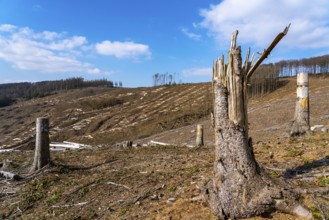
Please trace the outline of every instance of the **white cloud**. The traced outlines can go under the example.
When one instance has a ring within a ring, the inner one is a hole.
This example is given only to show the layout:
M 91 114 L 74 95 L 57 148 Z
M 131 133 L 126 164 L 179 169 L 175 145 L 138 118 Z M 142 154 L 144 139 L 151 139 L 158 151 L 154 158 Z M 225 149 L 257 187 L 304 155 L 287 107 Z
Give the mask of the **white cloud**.
M 185 76 L 212 76 L 212 68 L 202 67 L 200 68 L 194 68 L 186 69 L 182 70 L 182 75 Z
M 151 54 L 150 50 L 148 45 L 135 43 L 130 41 L 124 42 L 120 42 L 116 41 L 112 42 L 107 40 L 100 43 L 97 43 L 95 46 L 97 52 L 102 55 L 107 55 L 114 56 L 118 58 L 140 58 L 138 57 L 150 58 Z
M 95 45 L 89 44 L 85 36 L 67 36 L 67 33 L 60 33 L 47 31 L 37 32 L 27 27 L 19 27 L 9 24 L 4 24 L 0 26 L 0 59 L 8 62 L 15 68 L 23 70 L 29 70 L 47 73 L 75 73 L 98 74 L 103 74 L 108 75 L 112 71 L 104 71 L 90 63 L 80 61 L 84 58 L 88 57 L 90 53 L 95 51 L 100 54 L 109 55 L 113 55 L 119 58 L 137 58 L 141 56 L 148 57 L 150 56 L 149 46 L 130 42 L 117 42 L 105 41 Z
M 93 68 L 95 69 L 89 69 L 87 72 L 90 74 L 100 74 L 101 72 L 101 70 L 97 68 Z
M 86 38 L 81 36 L 65 37 L 66 34 L 46 31 L 42 32 L 36 32 L 27 27 L 20 28 L 12 25 L 1 25 L 0 30 L 7 30 L 7 32 L 2 34 L 0 32 L 0 58 L 12 64 L 14 68 L 17 68 L 23 70 L 32 70 L 41 72 L 56 73 L 88 73 L 96 74 L 102 72 L 97 68 L 96 68 L 91 64 L 79 61 L 76 56 L 76 54 L 80 54 L 80 48 L 87 43 Z
M 210 6 L 210 8 L 201 10 L 201 14 L 203 21 L 197 25 L 209 30 L 210 34 L 220 43 L 229 41 L 232 32 L 237 29 L 239 30 L 239 38 L 238 42 L 243 43 L 248 43 L 254 46 L 266 47 L 274 38 L 279 32 L 283 31 L 284 27 L 291 23 L 291 27 L 287 36 L 284 38 L 282 43 L 293 47 L 306 48 L 314 48 L 329 47 L 329 41 L 327 40 L 329 35 L 329 0 L 300 1 L 296 0 L 251 0 L 247 1 L 243 0 L 223 0 L 220 4 Z
M 3 24 L 1 25 L 0 26 L 0 31 L 7 32 L 13 31 L 13 30 L 17 28 L 13 25 L 9 24 Z
M 197 41 L 201 39 L 201 35 L 190 32 L 188 29 L 184 28 L 182 28 L 181 31 L 188 37 L 192 39 Z

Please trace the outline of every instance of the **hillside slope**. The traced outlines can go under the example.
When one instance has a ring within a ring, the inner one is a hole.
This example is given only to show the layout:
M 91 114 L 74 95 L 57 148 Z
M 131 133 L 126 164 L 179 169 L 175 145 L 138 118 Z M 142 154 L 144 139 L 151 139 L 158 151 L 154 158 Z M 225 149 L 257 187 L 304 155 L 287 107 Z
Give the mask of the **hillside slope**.
M 129 139 L 131 140 L 190 124 L 204 118 L 209 114 L 211 105 L 210 84 L 192 84 L 190 85 L 185 85 L 162 87 L 130 89 L 103 89 L 97 88 L 93 89 L 75 90 L 43 98 L 26 101 L 22 101 L 9 107 L 0 108 L 0 146 L 9 145 L 16 145 L 31 139 L 33 135 L 35 127 L 35 118 L 44 116 L 49 117 L 51 130 L 51 141 L 65 141 L 65 140 L 76 141 L 89 144 L 101 144 L 110 145 L 120 141 Z
M 210 125 L 209 114 L 211 105 L 210 84 L 193 84 L 170 87 L 165 87 L 130 89 L 99 89 L 77 90 L 39 99 L 18 103 L 12 106 L 0 109 L 1 119 L 1 145 L 9 145 L 18 144 L 34 134 L 35 117 L 49 116 L 51 121 L 51 137 L 53 141 L 68 140 L 92 144 L 92 149 L 57 151 L 51 151 L 52 164 L 37 173 L 27 174 L 33 158 L 33 150 L 0 153 L 0 169 L 20 174 L 24 178 L 19 181 L 0 179 L 0 219 L 185 219 L 215 219 L 207 205 L 198 196 L 203 192 L 202 188 L 212 174 L 213 166 L 213 132 Z M 313 214 L 316 219 L 329 218 L 329 133 L 316 132 L 311 136 L 299 138 L 288 138 L 286 132 L 294 115 L 296 78 L 281 79 L 284 86 L 272 93 L 265 96 L 251 99 L 249 109 L 250 135 L 253 139 L 256 159 L 264 170 L 274 178 L 278 178 L 286 182 L 287 186 L 302 191 L 300 200 Z M 310 94 L 311 124 L 325 125 L 329 129 L 329 78 L 310 78 Z M 114 147 L 113 143 L 129 139 L 139 143 L 146 143 L 151 139 L 175 145 L 163 147 L 143 147 L 123 149 Z M 199 149 L 186 148 L 181 145 L 194 144 L 196 123 L 204 123 L 206 134 L 206 146 Z M 299 219 L 288 214 L 273 213 L 267 216 L 258 217 L 252 219 Z M 23 148 L 33 148 L 33 138 Z
M 88 144 L 101 144 L 110 145 L 125 140 L 135 140 L 165 131 L 193 124 L 199 121 L 207 120 L 211 111 L 211 85 L 205 83 L 162 87 L 130 89 L 90 89 L 74 90 L 43 98 L 19 102 L 11 106 L 0 109 L 0 146 L 10 146 L 34 140 L 35 118 L 45 116 L 50 117 L 51 135 L 51 141 L 75 141 Z M 280 88 L 276 91 L 263 97 L 253 98 L 249 101 L 249 118 L 251 135 L 261 139 L 268 131 L 274 135 L 289 127 L 287 123 L 293 119 L 295 100 L 295 78 L 280 79 L 285 86 Z M 310 78 L 310 90 L 311 124 L 328 123 L 328 78 Z

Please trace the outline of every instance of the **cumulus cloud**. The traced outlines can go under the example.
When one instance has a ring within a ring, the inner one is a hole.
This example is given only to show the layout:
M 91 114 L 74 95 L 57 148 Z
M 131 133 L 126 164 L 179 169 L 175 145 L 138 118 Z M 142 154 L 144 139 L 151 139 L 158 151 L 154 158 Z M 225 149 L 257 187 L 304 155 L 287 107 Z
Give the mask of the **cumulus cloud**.
M 251 0 L 247 1 L 243 0 L 222 0 L 219 4 L 210 6 L 210 8 L 201 10 L 201 15 L 204 19 L 197 25 L 209 29 L 209 33 L 220 43 L 229 39 L 232 32 L 237 29 L 239 30 L 239 42 L 243 43 L 247 43 L 255 46 L 266 47 L 279 32 L 283 31 L 284 27 L 291 23 L 291 27 L 288 34 L 284 39 L 282 43 L 290 46 L 302 48 L 314 48 L 329 47 L 329 41 L 327 40 L 329 35 L 329 1 L 325 0 L 304 1 L 292 0 Z
M 99 54 L 108 55 L 113 55 L 119 58 L 135 58 L 141 56 L 150 56 L 149 48 L 147 45 L 130 42 L 118 42 L 104 41 L 95 45 L 88 43 L 86 37 L 82 36 L 67 36 L 67 33 L 60 33 L 47 31 L 37 32 L 28 27 L 19 27 L 9 24 L 2 24 L 0 27 L 0 59 L 12 64 L 12 67 L 23 70 L 30 70 L 48 73 L 66 73 L 109 74 L 111 71 L 104 71 L 90 63 L 80 61 L 94 50 Z
M 14 30 L 15 29 L 17 28 L 13 25 L 9 24 L 3 24 L 1 25 L 0 26 L 0 31 L 5 32 L 9 32 Z
M 183 34 L 184 34 L 188 37 L 192 39 L 197 41 L 201 39 L 201 35 L 190 32 L 188 29 L 184 28 L 181 29 L 181 30 Z
M 182 75 L 185 76 L 211 76 L 212 74 L 212 68 L 200 67 L 196 67 L 198 68 L 194 68 L 186 69 L 182 70 Z
M 14 68 L 17 68 L 23 70 L 32 70 L 41 72 L 56 73 L 83 73 L 96 74 L 102 72 L 91 64 L 79 61 L 76 55 L 80 53 L 81 47 L 87 44 L 86 38 L 81 36 L 66 37 L 64 33 L 59 33 L 46 31 L 42 32 L 37 32 L 27 27 L 20 28 L 9 24 L 0 25 L 0 58 L 12 64 Z
M 96 50 L 99 54 L 104 55 L 114 56 L 118 58 L 140 58 L 138 57 L 150 58 L 151 54 L 150 50 L 148 45 L 135 43 L 131 41 L 121 42 L 116 41 L 112 42 L 107 40 L 102 42 L 95 45 Z

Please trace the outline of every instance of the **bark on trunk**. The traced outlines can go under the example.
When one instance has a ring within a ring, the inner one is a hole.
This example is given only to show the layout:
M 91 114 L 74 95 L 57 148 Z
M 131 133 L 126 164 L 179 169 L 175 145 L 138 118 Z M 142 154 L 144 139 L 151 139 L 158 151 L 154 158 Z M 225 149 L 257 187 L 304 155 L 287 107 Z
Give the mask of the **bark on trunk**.
M 227 219 L 244 218 L 259 215 L 266 212 L 271 212 L 277 209 L 283 211 L 297 214 L 306 217 L 310 217 L 310 213 L 296 202 L 296 194 L 284 189 L 272 183 L 272 181 L 268 176 L 264 175 L 255 159 L 253 149 L 251 138 L 248 137 L 247 102 L 246 96 L 248 75 L 251 64 L 249 61 L 249 51 L 246 60 L 242 66 L 241 51 L 240 47 L 236 47 L 236 41 L 237 31 L 232 36 L 231 48 L 229 54 L 228 64 L 224 65 L 224 58 L 219 59 L 215 62 L 213 70 L 214 116 L 215 144 L 215 151 L 214 174 L 213 178 L 207 183 L 205 196 L 214 214 L 222 219 Z M 288 200 L 284 198 L 292 198 Z
M 30 172 L 33 172 L 40 169 L 46 165 L 50 162 L 49 139 L 49 119 L 47 118 L 37 118 L 36 123 L 36 139 L 35 154 L 33 163 Z
M 301 72 L 303 73 L 298 73 L 297 78 L 297 96 L 295 114 L 290 136 L 298 136 L 306 134 L 310 134 L 309 113 L 309 105 L 308 84 L 308 75 L 309 74 Z

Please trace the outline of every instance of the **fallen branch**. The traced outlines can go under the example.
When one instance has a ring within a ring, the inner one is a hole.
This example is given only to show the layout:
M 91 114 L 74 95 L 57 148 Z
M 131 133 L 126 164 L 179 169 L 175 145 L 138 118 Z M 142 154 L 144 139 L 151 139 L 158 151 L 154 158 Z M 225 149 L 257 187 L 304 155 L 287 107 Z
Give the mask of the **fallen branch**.
M 57 164 L 53 164 L 61 169 L 66 169 L 71 171 L 82 170 L 87 170 L 98 167 L 103 165 L 110 164 L 121 161 L 122 160 L 113 159 L 115 160 L 110 160 L 100 163 L 96 164 L 86 167 L 79 167 L 73 166 L 62 164 Z
M 270 170 L 281 172 L 285 172 L 286 170 L 287 169 L 277 168 L 264 166 L 265 169 Z
M 150 140 L 152 141 L 149 141 L 147 146 L 173 146 L 173 144 L 161 142 Z M 186 147 L 191 148 L 198 149 L 199 147 L 192 145 L 183 145 Z
M 83 149 L 90 148 L 90 146 L 82 144 L 71 142 L 64 141 L 63 143 L 54 142 L 49 144 L 52 150 L 65 149 L 65 148 L 74 149 Z
M 164 185 L 160 185 L 162 186 L 159 186 L 153 189 L 151 189 L 145 192 L 141 195 L 137 196 L 136 198 L 126 202 L 124 205 L 127 206 L 134 204 L 139 201 L 143 200 L 149 197 L 156 191 L 159 191 L 157 190 L 163 189 Z
M 36 177 L 42 174 L 54 171 L 55 169 L 56 171 L 56 167 L 52 166 L 54 165 L 52 161 L 49 162 L 49 163 L 40 169 L 33 172 L 29 174 L 24 176 L 25 180 L 28 180 Z
M 80 202 L 82 203 L 72 204 L 69 205 L 69 204 L 59 206 L 55 205 L 51 206 L 53 208 L 64 208 L 76 206 L 82 206 L 87 204 L 90 202 Z
M 19 151 L 20 150 L 10 149 L 0 149 L 0 153 L 9 152 L 15 151 Z
M 172 145 L 167 143 L 155 141 L 151 140 L 149 143 L 149 145 L 155 145 L 166 146 L 170 146 Z
M 132 189 L 122 184 L 115 183 L 110 181 L 111 182 L 107 182 L 107 184 L 118 186 L 122 187 L 128 190 L 130 190 Z
M 309 194 L 321 193 L 322 194 L 329 193 L 329 187 L 319 187 L 315 188 L 311 188 L 307 189 L 303 188 L 297 188 L 296 191 L 300 193 Z
M 294 179 L 305 178 L 318 177 L 329 176 L 329 172 L 319 172 L 315 173 L 307 173 L 309 174 L 302 176 L 304 175 L 299 174 L 294 177 Z
M 35 139 L 35 135 L 31 135 L 33 136 L 30 136 L 26 138 L 25 139 L 20 141 L 20 142 L 14 144 L 7 147 L 5 148 L 8 149 L 16 150 L 24 146 L 24 144 L 28 143 L 29 142 L 34 140 Z
M 22 178 L 22 177 L 16 174 L 10 172 L 4 171 L 0 171 L 0 176 L 11 179 L 16 180 L 21 180 Z

